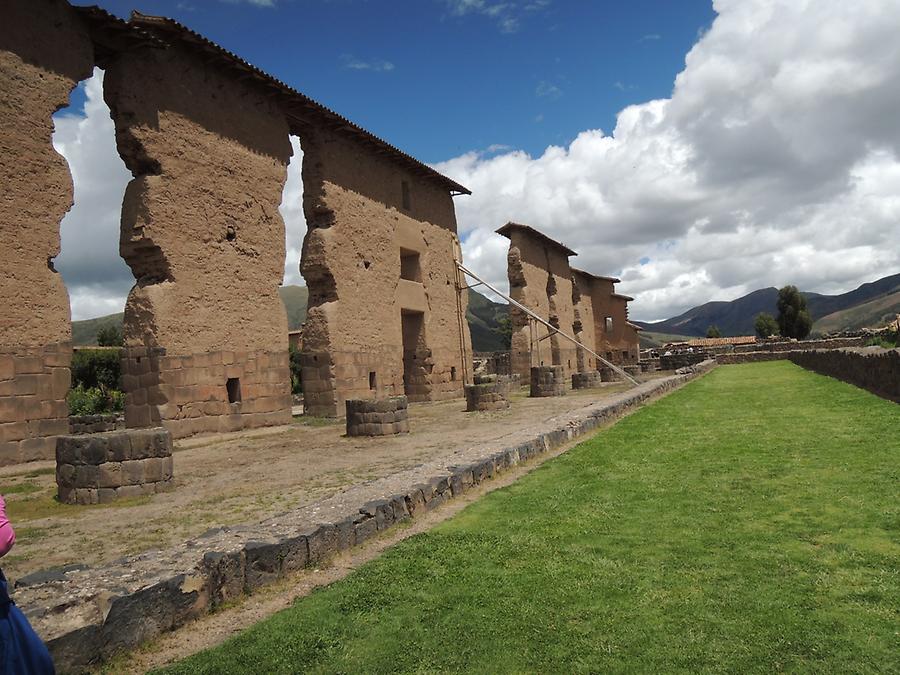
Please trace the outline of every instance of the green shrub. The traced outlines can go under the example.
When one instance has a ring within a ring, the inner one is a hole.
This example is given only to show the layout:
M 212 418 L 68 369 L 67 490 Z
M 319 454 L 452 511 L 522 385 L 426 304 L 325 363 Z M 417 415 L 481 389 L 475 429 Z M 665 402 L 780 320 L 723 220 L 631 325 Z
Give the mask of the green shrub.
M 85 389 L 98 388 L 104 388 L 110 390 L 120 390 L 122 349 L 80 349 L 74 352 L 71 366 L 72 382 L 73 387 L 80 385 Z
M 119 412 L 124 410 L 124 394 L 120 391 L 103 387 L 93 387 L 85 388 L 82 384 L 78 384 L 67 393 L 67 402 L 70 415 L 90 415 L 113 412 Z
M 289 362 L 291 378 L 291 390 L 293 395 L 302 395 L 301 365 L 300 354 L 293 346 L 289 346 Z
M 887 331 L 871 338 L 866 342 L 866 346 L 877 346 L 889 349 L 897 348 L 900 344 L 900 331 Z

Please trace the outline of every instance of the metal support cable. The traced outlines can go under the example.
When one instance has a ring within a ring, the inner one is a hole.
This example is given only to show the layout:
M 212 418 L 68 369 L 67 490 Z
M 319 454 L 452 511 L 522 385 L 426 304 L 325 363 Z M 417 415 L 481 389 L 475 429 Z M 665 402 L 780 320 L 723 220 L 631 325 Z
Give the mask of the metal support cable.
M 622 369 L 607 360 L 580 342 L 572 336 L 557 328 L 531 310 L 527 307 L 513 299 L 479 277 L 457 261 L 458 268 L 465 274 L 484 285 L 498 295 L 504 298 L 512 305 L 524 312 L 533 319 L 539 322 L 576 345 L 582 348 L 635 386 L 640 384 Z

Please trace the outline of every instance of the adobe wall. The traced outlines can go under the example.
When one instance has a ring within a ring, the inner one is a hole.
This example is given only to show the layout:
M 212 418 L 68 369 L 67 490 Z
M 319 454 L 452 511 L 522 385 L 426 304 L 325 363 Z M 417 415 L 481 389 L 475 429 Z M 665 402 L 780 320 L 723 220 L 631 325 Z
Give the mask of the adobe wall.
M 572 278 L 573 284 L 573 298 L 574 316 L 572 332 L 573 336 L 591 350 L 600 354 L 596 342 L 595 319 L 591 286 L 591 277 L 581 271 L 573 270 Z M 599 365 L 595 356 L 576 346 L 576 366 L 575 371 L 579 373 L 596 372 Z
M 93 47 L 81 22 L 66 3 L 47 0 L 11 0 L 4 2 L 0 32 L 0 180 L 0 235 L 4 241 L 0 290 L 3 317 L 0 323 L 0 465 L 54 457 L 56 435 L 68 433 L 65 396 L 69 386 L 71 354 L 70 310 L 67 292 L 52 263 L 60 248 L 59 223 L 73 201 L 72 182 L 66 161 L 52 148 L 53 113 L 67 105 L 70 91 L 93 71 Z
M 104 93 L 115 123 L 118 151 L 135 178 L 127 185 L 123 206 L 120 251 L 137 279 L 126 303 L 124 332 L 127 351 L 123 371 L 128 427 L 165 425 L 176 438 L 204 431 L 224 431 L 289 422 L 291 407 L 286 314 L 277 292 L 282 279 L 285 250 L 284 224 L 278 211 L 291 150 L 287 123 L 277 105 L 250 82 L 243 82 L 176 44 L 166 49 L 146 48 L 116 54 L 107 65 Z
M 459 274 L 454 261 L 460 258 L 453 201 L 447 188 L 426 180 L 339 135 L 312 127 L 296 129 L 303 148 L 304 211 L 308 226 L 302 252 L 301 271 L 309 289 L 308 313 L 303 332 L 302 377 L 306 410 L 312 415 L 335 416 L 343 414 L 345 400 L 407 395 L 412 402 L 462 397 L 464 380 L 470 372 L 471 342 L 465 317 L 466 295 L 458 293 Z M 418 276 L 401 269 L 401 250 L 418 255 Z M 411 375 L 404 387 L 404 360 Z M 403 280 L 400 273 L 418 278 Z M 407 328 L 404 352 L 404 321 Z M 404 203 L 404 182 L 408 201 Z
M 613 358 L 609 360 L 616 364 L 630 364 L 637 363 L 639 357 L 636 331 L 627 325 L 627 300 L 613 295 L 609 301 L 609 315 L 613 317 L 613 324 L 612 331 L 605 335 L 605 351 L 612 353 Z
M 611 336 L 607 334 L 605 323 L 605 316 L 613 316 L 612 294 L 614 290 L 614 284 L 612 280 L 593 277 L 590 281 L 590 291 L 593 314 L 595 350 L 599 354 L 613 363 L 617 363 L 610 340 Z
M 513 229 L 509 232 L 508 271 L 510 297 L 570 334 L 575 320 L 573 303 L 572 275 L 567 256 L 563 251 L 520 229 Z M 525 313 L 511 306 L 510 317 L 512 327 L 511 364 L 512 373 L 517 374 L 525 381 L 530 379 L 532 366 L 562 365 L 564 369 L 563 378 L 566 382 L 577 365 L 577 356 L 574 343 L 554 335 L 544 338 L 551 332 L 546 326 L 531 322 Z

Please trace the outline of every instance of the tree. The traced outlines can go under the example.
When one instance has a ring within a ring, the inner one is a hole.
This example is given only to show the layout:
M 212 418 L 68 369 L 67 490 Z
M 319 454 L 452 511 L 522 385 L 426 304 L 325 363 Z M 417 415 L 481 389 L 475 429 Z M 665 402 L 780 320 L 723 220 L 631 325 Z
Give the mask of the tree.
M 498 325 L 497 332 L 501 337 L 503 348 L 507 351 L 511 349 L 512 331 L 512 325 L 510 317 L 507 315 L 502 317 L 497 321 Z
M 764 312 L 757 314 L 755 321 L 755 332 L 758 337 L 764 339 L 772 335 L 777 335 L 779 332 L 779 327 L 777 321 L 771 314 Z
M 809 335 L 812 327 L 812 320 L 806 306 L 806 300 L 795 286 L 789 285 L 779 289 L 777 304 L 777 322 L 782 336 L 800 340 Z
M 709 325 L 706 335 L 707 338 L 721 338 L 722 336 L 720 331 L 716 325 Z
M 109 325 L 99 329 L 97 333 L 97 342 L 98 346 L 123 346 L 124 342 L 121 329 L 115 325 Z

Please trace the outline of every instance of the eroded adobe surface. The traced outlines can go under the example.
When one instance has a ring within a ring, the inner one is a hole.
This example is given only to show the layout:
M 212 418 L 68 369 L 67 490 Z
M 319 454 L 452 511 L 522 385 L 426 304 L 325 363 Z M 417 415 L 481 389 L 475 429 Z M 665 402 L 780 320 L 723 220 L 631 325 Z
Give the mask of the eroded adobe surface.
M 68 4 L 46 0 L 10 0 L 4 2 L 0 21 L 0 173 L 3 194 L 0 200 L 0 233 L 3 239 L 0 285 L 3 319 L 0 323 L 0 465 L 53 457 L 56 434 L 67 432 L 65 395 L 68 389 L 71 356 L 68 294 L 52 263 L 60 248 L 59 223 L 72 203 L 72 183 L 66 161 L 52 148 L 53 113 L 68 104 L 69 94 L 79 81 L 91 75 L 94 51 L 86 32 Z
M 508 258 L 508 275 L 510 286 L 510 297 L 526 306 L 561 330 L 571 335 L 576 324 L 572 275 L 568 259 L 574 252 L 527 226 L 510 223 L 497 231 L 510 239 Z M 546 326 L 529 321 L 526 313 L 511 307 L 510 316 L 512 326 L 511 365 L 512 373 L 520 375 L 524 381 L 531 377 L 531 367 L 559 365 L 564 368 L 564 379 L 568 379 L 571 372 L 578 369 L 578 355 L 574 344 L 549 330 Z
M 299 129 L 303 150 L 304 209 L 308 226 L 300 269 L 309 289 L 308 315 L 303 331 L 302 377 L 306 410 L 313 415 L 333 416 L 342 414 L 345 400 L 405 395 L 412 401 L 438 400 L 462 396 L 471 344 L 465 317 L 465 297 L 457 292 L 459 248 L 454 207 L 447 187 L 411 173 L 373 153 L 363 152 L 352 142 L 322 128 Z
M 124 371 L 127 426 L 166 425 L 175 438 L 203 431 L 224 431 L 290 421 L 286 315 L 276 290 L 282 279 L 285 250 L 284 225 L 278 210 L 291 151 L 288 126 L 278 106 L 258 88 L 213 65 L 182 44 L 174 42 L 166 48 L 146 48 L 117 54 L 106 67 L 105 96 L 115 122 L 118 151 L 134 176 L 124 195 L 120 249 L 137 280 L 127 300 L 124 330 L 128 356 Z

